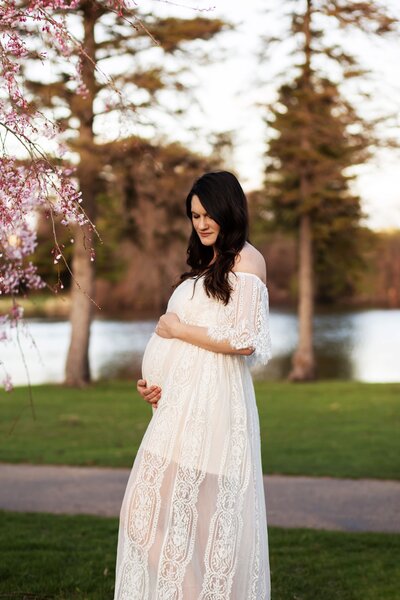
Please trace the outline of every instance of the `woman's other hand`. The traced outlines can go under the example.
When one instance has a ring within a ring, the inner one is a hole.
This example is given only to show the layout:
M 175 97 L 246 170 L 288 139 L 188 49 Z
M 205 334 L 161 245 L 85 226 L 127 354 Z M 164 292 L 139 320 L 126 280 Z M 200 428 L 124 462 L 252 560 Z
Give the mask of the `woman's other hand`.
M 150 404 L 156 409 L 158 408 L 158 402 L 161 397 L 161 387 L 154 385 L 147 387 L 147 382 L 143 379 L 139 379 L 137 382 L 137 390 L 140 395 L 144 398 L 144 400 Z
M 155 330 L 156 334 L 161 337 L 170 339 L 177 337 L 176 333 L 180 323 L 180 319 L 174 312 L 169 312 L 164 314 L 160 317 Z

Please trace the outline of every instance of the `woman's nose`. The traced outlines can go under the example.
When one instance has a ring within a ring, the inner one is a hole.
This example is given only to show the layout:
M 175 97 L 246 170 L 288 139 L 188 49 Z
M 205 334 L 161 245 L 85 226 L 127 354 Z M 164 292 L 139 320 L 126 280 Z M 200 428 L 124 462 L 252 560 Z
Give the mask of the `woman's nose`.
M 205 218 L 200 218 L 200 228 L 201 230 L 206 229 L 207 229 L 207 224 Z

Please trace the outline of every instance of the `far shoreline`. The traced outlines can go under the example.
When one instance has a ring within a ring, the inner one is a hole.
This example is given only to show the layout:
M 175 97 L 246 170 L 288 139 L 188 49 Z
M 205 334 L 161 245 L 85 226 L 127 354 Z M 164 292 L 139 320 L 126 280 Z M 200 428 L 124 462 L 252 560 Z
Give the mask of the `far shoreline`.
M 15 297 L 15 301 L 24 308 L 24 319 L 31 319 L 68 320 L 71 306 L 69 294 L 51 295 L 36 294 L 29 297 Z M 389 306 L 384 303 L 355 300 L 332 304 L 315 304 L 315 314 L 338 313 L 343 312 L 369 310 L 399 310 L 400 306 Z M 147 311 L 142 308 L 130 310 L 123 307 L 112 310 L 94 310 L 93 319 L 106 319 L 124 321 L 156 320 L 165 309 L 161 307 L 159 311 L 152 309 Z M 297 302 L 275 302 L 270 297 L 270 310 L 276 310 L 292 314 L 296 312 Z M 0 301 L 0 314 L 7 314 L 12 307 L 12 298 L 2 297 Z

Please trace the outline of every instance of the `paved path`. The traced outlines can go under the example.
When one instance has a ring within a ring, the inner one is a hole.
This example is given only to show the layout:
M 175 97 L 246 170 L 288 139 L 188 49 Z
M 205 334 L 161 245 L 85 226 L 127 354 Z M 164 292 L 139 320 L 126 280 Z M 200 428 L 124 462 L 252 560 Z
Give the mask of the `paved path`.
M 300 527 L 348 531 L 365 531 L 400 532 L 400 481 L 359 480 L 272 475 L 264 477 L 268 521 L 269 525 L 285 527 Z M 130 470 L 124 469 L 60 466 L 12 465 L 0 463 L 0 509 L 28 512 L 45 512 L 69 514 L 88 514 L 110 516 L 118 516 L 125 487 Z

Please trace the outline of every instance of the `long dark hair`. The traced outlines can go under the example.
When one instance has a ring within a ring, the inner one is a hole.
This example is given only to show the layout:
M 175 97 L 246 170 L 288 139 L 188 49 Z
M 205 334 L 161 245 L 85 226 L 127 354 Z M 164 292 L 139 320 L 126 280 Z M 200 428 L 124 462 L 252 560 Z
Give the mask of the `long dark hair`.
M 187 263 L 192 269 L 183 273 L 175 287 L 190 277 L 201 276 L 205 273 L 204 282 L 204 287 L 207 294 L 227 304 L 232 290 L 229 280 L 228 275 L 234 265 L 235 258 L 249 239 L 248 209 L 246 197 L 238 180 L 232 173 L 225 171 L 215 171 L 204 174 L 195 181 L 186 199 L 186 214 L 192 223 L 191 203 L 192 197 L 196 195 L 209 216 L 219 224 L 220 230 L 215 246 L 217 256 L 214 262 L 210 264 L 214 254 L 213 247 L 203 245 L 192 224 L 192 230 L 189 240 L 187 251 Z

